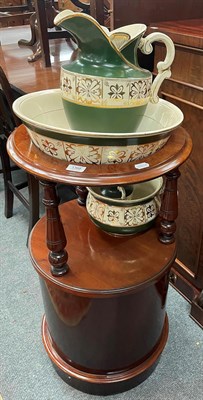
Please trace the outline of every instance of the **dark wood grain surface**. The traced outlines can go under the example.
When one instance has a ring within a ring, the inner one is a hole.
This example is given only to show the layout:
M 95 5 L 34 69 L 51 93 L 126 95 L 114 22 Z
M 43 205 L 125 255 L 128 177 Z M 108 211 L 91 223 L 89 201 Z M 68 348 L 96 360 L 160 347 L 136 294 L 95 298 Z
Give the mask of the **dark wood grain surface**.
M 199 19 L 183 19 L 175 21 L 174 20 L 170 21 L 163 21 L 150 25 L 150 33 L 159 31 L 169 35 L 176 45 L 184 45 L 194 47 L 198 49 L 203 49 L 203 18 L 201 19 L 203 15 L 203 2 L 202 4 L 202 14 L 199 15 Z
M 168 21 L 172 20 L 174 21 L 178 20 L 195 19 L 201 18 L 203 13 L 203 5 L 202 0 L 164 0 L 166 1 L 160 0 L 147 1 L 145 0 L 114 0 L 114 11 L 113 15 L 114 19 L 114 28 L 115 28 L 129 24 L 138 23 L 145 23 L 147 26 L 153 22 Z
M 192 139 L 193 145 L 193 150 L 190 157 L 180 169 L 181 175 L 179 182 L 179 214 L 177 222 L 177 231 L 178 257 L 176 266 L 173 270 L 175 277 L 174 285 L 192 304 L 191 312 L 194 319 L 203 327 L 203 309 L 198 304 L 198 299 L 203 288 L 203 174 L 203 117 L 203 44 L 203 19 L 196 20 L 160 22 L 155 25 L 150 26 L 149 32 L 162 31 L 170 36 L 174 40 L 176 53 L 175 59 L 172 66 L 172 76 L 161 85 L 160 96 L 173 103 L 181 109 L 184 115 L 183 127 L 188 131 Z M 156 43 L 155 48 L 155 67 L 154 72 L 157 73 L 156 66 L 157 62 L 164 57 L 164 47 Z

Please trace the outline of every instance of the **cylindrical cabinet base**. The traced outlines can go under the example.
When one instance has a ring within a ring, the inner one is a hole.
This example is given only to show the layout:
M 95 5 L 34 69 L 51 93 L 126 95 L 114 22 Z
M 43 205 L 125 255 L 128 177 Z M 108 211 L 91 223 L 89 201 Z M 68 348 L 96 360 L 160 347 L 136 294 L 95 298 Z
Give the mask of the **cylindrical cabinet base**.
M 73 387 L 83 392 L 96 395 L 107 395 L 119 393 L 130 389 L 138 385 L 148 378 L 151 373 L 153 372 L 157 365 L 161 354 L 165 346 L 168 335 L 168 319 L 166 314 L 164 326 L 158 345 L 148 358 L 140 363 L 120 371 L 116 371 L 109 373 L 90 373 L 75 367 L 66 361 L 59 355 L 50 335 L 45 316 L 43 317 L 42 326 L 42 331 L 43 343 L 56 371 L 63 380 Z
M 62 224 L 60 222 L 56 201 L 52 185 L 48 185 L 44 199 L 48 219 L 42 218 L 35 226 L 30 236 L 29 247 L 33 265 L 40 277 L 46 317 L 43 322 L 43 339 L 45 347 L 60 376 L 74 387 L 86 392 L 103 395 L 127 390 L 145 380 L 155 367 L 167 340 L 168 326 L 165 308 L 169 279 L 169 272 L 176 258 L 176 244 L 172 243 L 174 231 L 174 222 L 177 206 L 175 189 L 168 186 L 162 211 L 163 223 L 161 227 L 161 240 L 169 243 L 165 245 L 158 240 L 156 228 L 152 228 L 143 234 L 126 237 L 113 237 L 96 228 L 87 215 L 86 209 L 78 206 L 76 201 L 65 203 L 60 208 Z M 144 182 L 167 173 L 168 182 L 171 169 L 175 170 L 188 158 L 192 147 L 191 139 L 183 127 L 173 131 L 167 143 L 160 151 L 144 159 L 149 164 L 146 169 L 136 171 L 134 162 L 111 165 L 86 165 L 83 172 L 68 170 L 66 161 L 55 159 L 37 149 L 30 139 L 25 127 L 21 126 L 8 138 L 7 149 L 10 157 L 19 166 L 43 181 L 49 181 L 82 186 L 125 185 Z M 129 214 L 126 222 L 130 225 L 134 219 L 144 218 L 142 214 L 135 215 Z M 112 213 L 112 219 L 117 218 L 116 214 Z
M 48 262 L 48 251 L 43 240 L 45 232 L 46 219 L 42 218 L 36 225 L 31 235 L 30 242 L 30 252 L 33 264 L 39 275 L 45 311 L 42 327 L 42 335 L 45 348 L 59 375 L 72 386 L 82 391 L 92 394 L 107 395 L 124 391 L 136 386 L 147 378 L 155 368 L 166 343 L 168 334 L 168 321 L 165 309 L 169 278 L 169 272 L 176 255 L 176 244 L 164 245 L 159 242 L 155 228 L 137 236 L 125 238 L 118 238 L 112 237 L 96 228 L 89 219 L 85 209 L 81 209 L 74 200 L 61 206 L 60 211 L 66 235 L 68 239 L 67 249 L 69 253 L 69 270 L 67 274 L 61 277 L 56 277 L 51 274 Z

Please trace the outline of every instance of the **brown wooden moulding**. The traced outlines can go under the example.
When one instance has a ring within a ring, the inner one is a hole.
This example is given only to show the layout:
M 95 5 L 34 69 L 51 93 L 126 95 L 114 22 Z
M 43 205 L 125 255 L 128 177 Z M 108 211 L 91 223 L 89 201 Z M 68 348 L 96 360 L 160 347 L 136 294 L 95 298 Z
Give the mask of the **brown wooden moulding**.
M 98 373 L 98 371 L 91 371 L 82 370 L 64 360 L 57 352 L 49 331 L 45 316 L 42 323 L 42 336 L 44 345 L 48 355 L 50 358 L 56 371 L 63 380 L 73 387 L 79 390 L 89 394 L 104 396 L 119 393 L 133 388 L 147 379 L 155 369 L 159 361 L 162 352 L 166 344 L 168 336 L 168 319 L 166 315 L 165 322 L 160 340 L 155 348 L 148 358 L 139 363 L 135 363 L 135 365 L 118 371 Z

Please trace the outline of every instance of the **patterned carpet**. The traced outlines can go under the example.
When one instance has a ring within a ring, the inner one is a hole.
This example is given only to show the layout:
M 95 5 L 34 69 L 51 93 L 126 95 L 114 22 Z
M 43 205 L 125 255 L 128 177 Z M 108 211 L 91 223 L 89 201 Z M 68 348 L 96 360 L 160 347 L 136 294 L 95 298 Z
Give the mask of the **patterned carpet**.
M 15 199 L 14 210 L 14 216 L 8 220 L 4 216 L 4 197 L 2 176 L 0 178 L 0 251 L 1 319 L 0 349 L 1 357 L 0 384 L 1 400 L 98 400 L 102 397 L 82 393 L 70 387 L 61 380 L 54 370 L 43 347 L 41 339 L 41 320 L 43 313 L 43 306 L 41 298 L 38 277 L 31 264 L 26 246 L 27 230 L 27 212 L 21 204 Z M 108 400 L 129 400 L 133 399 L 140 400 L 199 400 L 203 398 L 203 337 L 201 328 L 189 317 L 189 305 L 175 290 L 170 287 L 168 295 L 167 310 L 170 328 L 168 341 L 156 370 L 145 382 L 133 389 L 124 393 L 105 397 Z

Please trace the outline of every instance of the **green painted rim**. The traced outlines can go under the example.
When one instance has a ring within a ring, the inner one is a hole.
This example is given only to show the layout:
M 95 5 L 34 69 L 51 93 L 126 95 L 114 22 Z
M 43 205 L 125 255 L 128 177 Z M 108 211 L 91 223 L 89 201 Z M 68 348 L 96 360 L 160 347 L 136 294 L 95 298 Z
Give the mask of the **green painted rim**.
M 117 147 L 122 146 L 126 147 L 132 145 L 138 145 L 152 143 L 166 138 L 170 136 L 171 132 L 169 131 L 149 136 L 136 137 L 132 138 L 107 138 L 80 136 L 69 135 L 61 134 L 60 132 L 44 130 L 44 129 L 34 126 L 24 121 L 25 126 L 29 128 L 31 131 L 52 139 L 69 143 L 84 144 L 88 145 L 105 146 L 115 146 Z
M 116 199 L 110 198 L 105 198 L 105 196 L 103 201 L 102 201 L 94 195 L 92 195 L 96 200 L 102 203 L 106 204 L 110 206 L 119 207 L 117 208 L 123 207 L 134 208 L 137 204 L 142 205 L 147 204 L 152 202 L 153 200 L 157 195 L 157 192 L 155 195 L 153 194 L 145 200 L 145 199 L 142 200 L 138 199 L 137 201 L 129 200 L 128 201 L 122 200 L 122 204 L 114 201 Z M 160 187 L 159 192 L 161 189 Z
M 103 231 L 114 234 L 119 235 L 131 235 L 139 233 L 144 231 L 150 228 L 155 222 L 155 220 L 156 218 L 145 224 L 135 227 L 114 227 L 101 223 L 96 220 L 89 214 L 88 214 L 93 223 Z
M 152 179 L 157 182 L 157 188 L 150 194 L 143 199 L 129 200 L 125 200 L 117 199 L 106 197 L 101 194 L 96 194 L 98 193 L 94 191 L 98 187 L 86 187 L 93 198 L 100 202 L 111 206 L 120 207 L 135 207 L 136 204 L 147 204 L 154 200 L 159 194 L 161 190 L 163 187 L 164 182 L 162 177 L 157 177 L 159 178 Z M 143 184 L 149 182 L 151 181 L 145 181 L 147 182 L 143 182 Z M 124 187 L 126 186 L 124 185 L 120 185 Z

